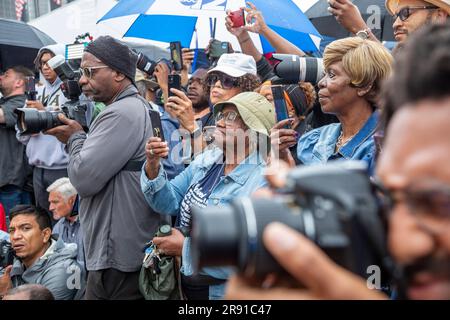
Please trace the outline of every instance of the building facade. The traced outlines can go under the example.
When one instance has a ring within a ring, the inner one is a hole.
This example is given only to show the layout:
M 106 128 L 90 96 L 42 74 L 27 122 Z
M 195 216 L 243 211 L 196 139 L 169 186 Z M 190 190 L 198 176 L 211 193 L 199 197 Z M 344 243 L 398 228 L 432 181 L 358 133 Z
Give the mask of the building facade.
M 0 0 L 0 18 L 19 20 L 26 22 L 32 20 L 48 13 L 49 12 L 76 0 Z

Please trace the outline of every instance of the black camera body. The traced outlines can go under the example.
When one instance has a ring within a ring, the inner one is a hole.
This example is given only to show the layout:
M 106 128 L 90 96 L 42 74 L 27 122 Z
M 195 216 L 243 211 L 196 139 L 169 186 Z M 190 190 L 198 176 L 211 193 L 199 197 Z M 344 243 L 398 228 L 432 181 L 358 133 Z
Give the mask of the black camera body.
M 201 209 L 193 208 L 192 227 L 192 256 L 195 270 L 208 266 L 236 266 L 240 272 L 249 277 L 262 277 L 270 273 L 287 274 L 265 248 L 262 241 L 263 230 L 270 222 L 277 221 L 285 224 L 301 233 L 314 242 L 338 264 L 355 273 L 366 278 L 369 266 L 375 265 L 380 267 L 383 275 L 382 279 L 390 279 L 390 273 L 385 266 L 388 257 L 385 239 L 385 231 L 379 215 L 377 201 L 372 191 L 372 186 L 366 172 L 366 165 L 351 161 L 338 163 L 297 168 L 289 174 L 287 186 L 282 195 L 271 199 L 255 198 L 242 198 L 234 200 L 229 206 Z
M 12 248 L 11 243 L 5 240 L 1 240 L 0 243 L 0 268 L 5 268 L 8 266 L 13 264 L 15 254 L 13 249 Z
M 81 87 L 78 82 L 81 77 L 80 71 L 73 70 L 71 66 L 65 60 L 63 56 L 57 55 L 48 61 L 49 66 L 55 71 L 62 82 L 61 89 L 64 95 L 69 100 L 60 107 L 61 111 L 40 111 L 28 108 L 18 108 L 14 111 L 18 114 L 17 125 L 22 135 L 33 134 L 50 129 L 64 124 L 58 118 L 58 114 L 62 113 L 69 119 L 77 121 L 87 133 L 88 127 L 86 114 L 89 106 L 85 103 L 81 103 L 79 98 L 82 93 Z

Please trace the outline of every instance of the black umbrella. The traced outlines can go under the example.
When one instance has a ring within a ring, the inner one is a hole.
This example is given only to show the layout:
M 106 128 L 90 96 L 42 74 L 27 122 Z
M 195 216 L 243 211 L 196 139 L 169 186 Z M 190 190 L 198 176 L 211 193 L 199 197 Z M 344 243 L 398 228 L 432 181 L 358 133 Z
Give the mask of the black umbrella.
M 5 70 L 9 67 L 20 64 L 30 68 L 34 67 L 33 62 L 40 48 L 51 44 L 55 44 L 55 41 L 41 31 L 32 26 L 22 22 L 5 19 L 0 19 L 0 70 Z
M 376 36 L 379 39 L 385 41 L 395 41 L 392 26 L 393 20 L 389 13 L 386 11 L 385 4 L 385 0 L 354 0 L 353 2 L 359 9 L 364 19 L 369 26 L 376 21 L 380 23 L 371 29 Z M 307 11 L 306 12 L 307 16 L 320 33 L 323 35 L 335 38 L 343 38 L 351 35 L 348 31 L 344 29 L 328 11 L 329 3 L 325 0 L 320 0 Z

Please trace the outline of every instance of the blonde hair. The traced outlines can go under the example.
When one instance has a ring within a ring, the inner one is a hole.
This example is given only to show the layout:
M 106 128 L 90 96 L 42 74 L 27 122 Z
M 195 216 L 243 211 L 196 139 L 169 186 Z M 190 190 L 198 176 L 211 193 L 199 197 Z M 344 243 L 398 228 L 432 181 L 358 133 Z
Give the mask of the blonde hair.
M 350 78 L 352 86 L 360 88 L 371 88 L 365 97 L 368 101 L 374 104 L 376 103 L 376 99 L 380 91 L 381 83 L 390 75 L 392 70 L 393 58 L 389 51 L 381 44 L 371 40 L 367 40 L 357 37 L 349 37 L 332 42 L 325 48 L 323 60 L 326 71 L 332 63 L 341 62 L 344 70 Z

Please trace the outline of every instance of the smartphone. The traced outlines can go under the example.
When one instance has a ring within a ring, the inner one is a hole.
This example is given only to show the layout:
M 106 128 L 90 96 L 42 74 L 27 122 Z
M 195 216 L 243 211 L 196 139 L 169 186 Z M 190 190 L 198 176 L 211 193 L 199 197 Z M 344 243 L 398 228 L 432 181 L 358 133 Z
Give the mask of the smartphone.
M 27 97 L 27 100 L 34 101 L 37 99 L 37 92 L 35 88 L 35 78 L 31 76 L 27 76 L 25 79 L 25 93 Z
M 214 39 L 211 43 L 209 48 L 208 57 L 211 58 L 220 58 L 221 55 L 229 52 L 229 43 L 227 42 L 222 42 L 218 40 Z
M 178 89 L 176 90 L 181 90 L 181 76 L 178 74 L 172 74 L 168 76 L 168 84 L 169 94 L 168 92 L 169 97 L 174 95 L 176 94 L 172 93 L 170 89 L 173 88 Z
M 277 122 L 284 120 L 289 118 L 289 116 L 284 95 L 284 91 L 282 86 L 280 85 L 275 85 L 271 87 L 274 100 L 276 117 L 277 117 Z
M 149 109 L 149 113 L 152 125 L 153 131 L 153 137 L 158 137 L 163 141 L 165 141 L 160 115 L 157 111 Z
M 231 20 L 233 23 L 233 28 L 236 28 L 244 26 L 246 24 L 245 17 L 245 11 L 244 9 L 240 9 L 229 13 L 229 16 Z
M 79 214 L 79 195 L 77 195 L 73 205 L 72 210 L 70 215 L 71 217 L 75 216 Z
M 181 43 L 178 41 L 174 42 L 170 42 L 170 48 L 171 60 L 173 67 L 174 71 L 181 71 L 183 67 L 182 52 Z

